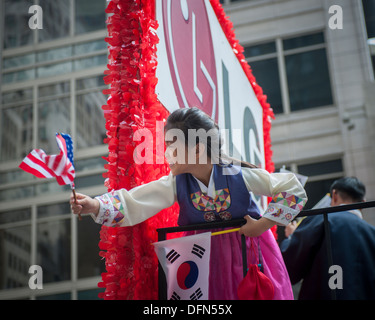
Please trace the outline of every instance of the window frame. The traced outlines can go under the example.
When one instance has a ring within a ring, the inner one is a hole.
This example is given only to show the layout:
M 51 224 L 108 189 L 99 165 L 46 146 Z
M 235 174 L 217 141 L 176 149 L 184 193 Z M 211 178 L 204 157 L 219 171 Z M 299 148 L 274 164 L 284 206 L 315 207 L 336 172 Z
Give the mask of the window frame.
M 290 171 L 297 174 L 303 174 L 299 172 L 299 166 L 307 165 L 311 165 L 329 162 L 334 161 L 341 161 L 342 170 L 338 171 L 333 171 L 328 173 L 324 173 L 308 176 L 308 179 L 306 185 L 312 182 L 317 182 L 326 180 L 337 179 L 344 177 L 346 171 L 344 158 L 344 154 L 338 154 L 316 159 L 312 159 L 308 161 L 294 162 L 289 162 L 281 165 L 281 164 L 276 165 L 276 172 L 279 172 L 280 168 L 285 167 Z M 316 203 L 312 204 L 315 205 Z M 329 192 L 329 190 L 326 191 Z
M 265 40 L 266 41 L 251 43 L 247 43 L 243 44 L 244 47 L 248 47 L 260 45 L 272 42 L 276 42 L 276 52 L 263 55 L 259 55 L 254 57 L 245 57 L 251 68 L 252 63 L 273 58 L 277 58 L 278 66 L 279 79 L 283 112 L 277 114 L 282 115 L 287 115 L 293 113 L 306 111 L 317 108 L 322 108 L 331 107 L 336 105 L 331 68 L 331 64 L 328 52 L 328 47 L 326 39 L 327 39 L 325 30 L 318 29 L 309 31 L 311 32 L 288 35 Z M 325 51 L 327 61 L 329 80 L 331 90 L 332 104 L 330 105 L 319 106 L 293 111 L 291 109 L 286 67 L 285 57 L 291 55 L 313 51 L 321 49 L 324 49 Z M 322 33 L 324 38 L 324 42 L 307 46 L 292 49 L 284 50 L 283 45 L 283 41 L 289 39 L 311 35 L 318 33 Z M 263 92 L 267 95 L 267 91 Z

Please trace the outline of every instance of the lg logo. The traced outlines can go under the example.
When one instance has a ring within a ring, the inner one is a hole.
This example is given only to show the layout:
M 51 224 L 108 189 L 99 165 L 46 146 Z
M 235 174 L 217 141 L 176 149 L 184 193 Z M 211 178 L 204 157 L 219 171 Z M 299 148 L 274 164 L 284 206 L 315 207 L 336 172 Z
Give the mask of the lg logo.
M 210 28 L 210 24 L 206 10 L 204 1 L 188 0 L 167 0 L 162 2 L 164 29 L 169 66 L 171 71 L 171 76 L 178 102 L 180 107 L 187 107 L 196 106 L 204 111 L 214 119 L 218 120 L 218 97 L 217 74 L 214 56 L 215 57 Z

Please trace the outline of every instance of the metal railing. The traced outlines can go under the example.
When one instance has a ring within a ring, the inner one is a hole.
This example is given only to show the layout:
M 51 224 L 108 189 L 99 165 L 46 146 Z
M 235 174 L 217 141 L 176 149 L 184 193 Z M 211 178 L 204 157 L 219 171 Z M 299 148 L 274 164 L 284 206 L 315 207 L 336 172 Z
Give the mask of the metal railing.
M 331 244 L 331 237 L 328 218 L 328 214 L 336 212 L 340 212 L 375 207 L 375 201 L 370 201 L 366 202 L 363 202 L 337 206 L 333 207 L 314 209 L 304 210 L 299 213 L 298 217 L 304 217 L 322 214 L 324 215 L 324 230 L 326 238 L 327 252 L 328 261 L 329 265 L 333 265 L 332 249 Z M 232 227 L 240 227 L 246 223 L 246 219 L 234 219 L 227 221 L 221 221 L 198 224 L 183 226 L 161 228 L 157 229 L 158 235 L 158 241 L 166 240 L 167 233 L 172 233 L 188 231 L 203 230 L 207 230 Z M 159 286 L 159 300 L 167 300 L 167 294 L 166 277 L 159 262 L 158 276 Z M 242 249 L 243 271 L 245 277 L 247 270 L 246 239 L 244 235 L 241 236 Z M 334 288 L 331 292 L 331 299 L 336 301 L 336 291 Z

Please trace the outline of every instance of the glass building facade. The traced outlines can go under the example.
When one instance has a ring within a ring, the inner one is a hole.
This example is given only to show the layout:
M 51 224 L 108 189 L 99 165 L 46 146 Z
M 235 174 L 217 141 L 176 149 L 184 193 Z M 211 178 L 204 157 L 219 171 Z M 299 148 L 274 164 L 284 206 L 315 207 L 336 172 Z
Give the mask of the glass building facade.
M 107 62 L 106 26 L 105 0 L 62 0 L 52 1 L 2 0 L 0 4 L 1 55 L 0 156 L 0 298 L 13 299 L 97 299 L 98 289 L 97 284 L 101 279 L 100 274 L 105 271 L 104 260 L 100 259 L 98 246 L 100 226 L 87 217 L 80 221 L 71 214 L 69 204 L 70 186 L 58 186 L 55 180 L 39 179 L 17 168 L 23 158 L 34 148 L 41 148 L 48 154 L 58 153 L 55 137 L 56 132 L 67 132 L 73 137 L 76 175 L 75 183 L 78 192 L 82 192 L 93 196 L 105 192 L 103 173 L 105 161 L 101 157 L 107 155 L 107 146 L 102 143 L 105 136 L 105 122 L 101 107 L 107 101 L 101 90 L 106 88 L 102 78 Z M 43 290 L 29 290 L 29 280 L 32 275 L 28 268 L 33 265 L 41 265 L 43 272 Z M 28 11 L 32 5 L 38 5 L 42 10 L 42 29 L 29 27 L 30 18 L 37 24 L 36 10 Z

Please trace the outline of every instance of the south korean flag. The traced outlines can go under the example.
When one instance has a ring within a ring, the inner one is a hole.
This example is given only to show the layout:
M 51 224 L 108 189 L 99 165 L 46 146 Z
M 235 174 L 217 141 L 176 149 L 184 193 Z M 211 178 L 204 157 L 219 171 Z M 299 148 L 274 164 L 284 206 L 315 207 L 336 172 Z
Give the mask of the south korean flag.
M 154 243 L 156 253 L 160 263 L 165 273 L 167 281 L 167 298 L 171 300 L 208 300 L 208 291 L 211 233 L 209 232 L 200 234 L 174 239 Z

